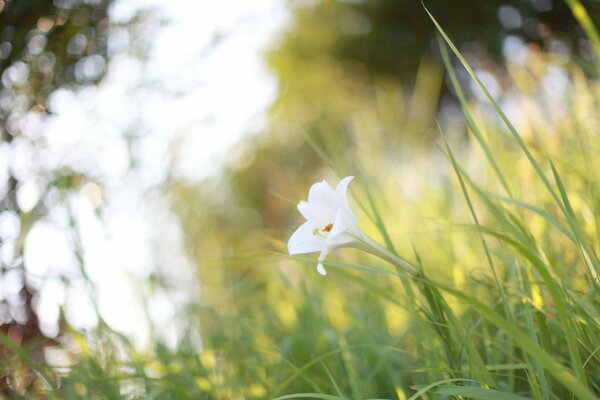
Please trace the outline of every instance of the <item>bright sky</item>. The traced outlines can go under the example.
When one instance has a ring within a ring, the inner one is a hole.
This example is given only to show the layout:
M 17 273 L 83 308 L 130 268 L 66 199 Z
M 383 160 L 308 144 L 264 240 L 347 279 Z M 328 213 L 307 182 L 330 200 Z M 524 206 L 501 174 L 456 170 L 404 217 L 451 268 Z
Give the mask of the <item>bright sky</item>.
M 49 107 L 54 114 L 48 121 L 33 119 L 26 124 L 27 135 L 45 135 L 48 144 L 37 156 L 43 169 L 74 165 L 96 179 L 84 186 L 79 194 L 69 199 L 80 233 L 86 272 L 97 287 L 96 299 L 103 318 L 114 328 L 133 336 L 141 346 L 148 341 L 148 322 L 145 316 L 143 299 L 149 298 L 154 324 L 169 327 L 168 340 L 176 340 L 176 326 L 172 321 L 176 308 L 201 289 L 194 286 L 193 268 L 185 258 L 180 230 L 159 189 L 168 172 L 191 182 L 197 182 L 217 171 L 227 152 L 244 134 L 259 129 L 264 119 L 264 112 L 276 96 L 276 83 L 262 62 L 262 53 L 270 44 L 287 17 L 283 2 L 276 0 L 247 1 L 243 0 L 117 0 L 110 12 L 114 21 L 127 22 L 138 10 L 149 9 L 155 10 L 144 29 L 149 38 L 149 58 L 144 64 L 131 55 L 132 36 L 124 29 L 116 28 L 110 38 L 111 59 L 105 79 L 100 85 L 76 93 L 61 88 L 51 96 Z M 30 274 L 52 276 L 43 284 L 38 305 L 43 330 L 53 334 L 60 304 L 64 304 L 68 321 L 79 328 L 91 327 L 96 323 L 90 299 L 91 289 L 82 281 L 68 287 L 61 282 L 60 274 L 78 276 L 78 267 L 72 251 L 73 238 L 67 234 L 70 217 L 65 209 L 57 209 L 45 220 L 35 225 L 26 243 L 25 255 Z M 163 276 L 177 291 L 160 291 L 149 296 L 148 279 L 153 275 Z M 34 184 L 19 190 L 21 206 L 34 205 L 37 193 Z M 130 169 L 128 152 L 134 155 L 137 165 Z M 129 149 L 125 135 L 135 139 Z M 34 157 L 25 148 L 23 157 Z M 159 25 L 156 15 L 168 23 Z

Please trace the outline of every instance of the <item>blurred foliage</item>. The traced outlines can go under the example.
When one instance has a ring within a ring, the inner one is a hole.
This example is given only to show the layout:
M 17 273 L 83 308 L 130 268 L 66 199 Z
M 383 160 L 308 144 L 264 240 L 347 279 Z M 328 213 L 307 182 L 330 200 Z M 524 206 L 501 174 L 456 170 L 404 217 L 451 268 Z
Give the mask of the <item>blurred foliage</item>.
M 43 361 L 43 348 L 53 342 L 42 339 L 34 304 L 38 301 L 37 289 L 43 277 L 32 276 L 26 272 L 23 255 L 24 244 L 32 225 L 64 199 L 64 193 L 80 188 L 85 179 L 81 173 L 65 168 L 57 170 L 45 170 L 33 159 L 19 159 L 25 154 L 36 154 L 36 149 L 45 144 L 44 137 L 35 136 L 26 127 L 30 121 L 43 119 L 48 113 L 48 98 L 58 88 L 76 89 L 98 82 L 104 74 L 107 61 L 107 37 L 109 24 L 106 11 L 112 1 L 38 0 L 0 0 L 0 155 L 4 158 L 0 175 L 0 218 L 2 225 L 0 232 L 0 279 L 3 289 L 0 293 L 0 331 L 18 345 L 33 343 L 28 352 L 37 361 Z M 7 374 L 3 366 L 0 370 L 0 391 L 5 394 L 24 394 L 29 386 L 35 387 L 38 383 L 27 368 L 20 369 L 26 378 L 15 378 Z M 37 198 L 35 204 L 23 207 L 18 192 L 28 185 L 36 186 Z M 0 344 L 2 359 L 14 361 L 19 358 L 4 344 Z
M 369 0 L 347 1 L 333 0 L 303 1 L 291 1 L 293 19 L 287 28 L 272 59 L 283 83 L 287 83 L 291 77 L 282 66 L 295 63 L 299 65 L 325 58 L 351 63 L 353 67 L 371 75 L 386 74 L 403 77 L 408 83 L 413 80 L 418 66 L 423 56 L 437 53 L 434 29 L 427 18 L 424 10 L 419 1 L 409 0 Z M 456 42 L 461 44 L 467 53 L 471 52 L 478 57 L 491 53 L 497 61 L 501 59 L 503 43 L 506 36 L 515 35 L 546 50 L 552 50 L 552 41 L 559 39 L 574 56 L 589 58 L 593 57 L 589 42 L 565 3 L 561 1 L 543 0 L 499 0 L 490 1 L 462 0 L 450 2 L 442 0 L 432 0 L 423 2 Z M 589 13 L 597 24 L 600 20 L 600 6 L 595 2 L 587 2 Z
M 106 63 L 108 23 L 107 11 L 110 1 L 106 0 L 91 3 L 82 1 L 60 0 L 56 1 L 40 0 L 24 1 L 9 0 L 2 2 L 0 17 L 0 53 L 2 76 L 2 117 L 9 118 L 9 112 L 24 112 L 36 106 L 42 110 L 46 109 L 46 100 L 49 94 L 57 88 L 76 83 L 96 83 L 103 75 Z M 12 134 L 15 127 L 8 123 L 7 134 Z

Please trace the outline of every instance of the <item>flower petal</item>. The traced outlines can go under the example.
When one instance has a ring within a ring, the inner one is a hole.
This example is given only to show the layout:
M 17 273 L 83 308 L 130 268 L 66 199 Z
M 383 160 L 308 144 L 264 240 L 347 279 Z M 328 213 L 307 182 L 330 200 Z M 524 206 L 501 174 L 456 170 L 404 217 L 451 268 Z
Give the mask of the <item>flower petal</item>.
M 357 241 L 361 234 L 360 228 L 358 226 L 358 220 L 353 211 L 348 208 L 343 207 L 338 210 L 333 227 L 326 240 L 326 245 L 329 246 L 335 245 L 336 246 L 347 243 Z
M 318 229 L 314 223 L 308 221 L 302 225 L 293 233 L 288 242 L 288 250 L 289 254 L 299 254 L 319 251 L 323 249 L 325 244 L 324 239 L 316 237 L 313 233 L 315 229 Z
M 314 215 L 315 217 L 313 210 L 310 206 L 308 202 L 304 201 L 300 201 L 297 206 L 298 209 L 301 214 L 307 221 L 310 220 L 314 220 Z
M 308 202 L 312 207 L 317 207 L 319 214 L 326 214 L 327 217 L 334 218 L 337 209 L 342 206 L 341 200 L 334 189 L 326 182 L 322 181 L 323 182 L 318 182 L 312 185 L 309 191 Z
M 332 249 L 325 247 L 321 252 L 318 259 L 317 271 L 323 276 L 327 275 L 327 272 L 322 263 L 327 255 L 329 254 Z
M 347 191 L 349 183 L 354 179 L 354 176 L 350 176 L 343 178 L 338 184 L 337 188 L 336 189 L 336 194 L 341 198 L 343 202 L 346 207 L 350 208 L 347 198 Z
M 331 216 L 331 212 L 329 208 L 324 209 L 319 207 L 314 204 L 309 203 L 305 201 L 300 201 L 297 207 L 300 212 L 304 218 L 308 221 L 312 221 L 319 226 L 331 222 L 333 222 L 333 218 Z
M 326 270 L 321 262 L 319 262 L 317 266 L 317 270 L 321 275 L 325 276 L 327 275 L 327 271 Z

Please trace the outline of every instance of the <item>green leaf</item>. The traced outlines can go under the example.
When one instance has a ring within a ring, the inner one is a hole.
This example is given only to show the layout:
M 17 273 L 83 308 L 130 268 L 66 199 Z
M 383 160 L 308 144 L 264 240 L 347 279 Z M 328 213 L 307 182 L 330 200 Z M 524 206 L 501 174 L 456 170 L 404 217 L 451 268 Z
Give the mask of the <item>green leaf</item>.
M 455 379 L 450 379 L 442 380 L 435 382 L 423 387 L 420 387 L 416 393 L 407 400 L 415 400 L 419 398 L 424 394 L 434 389 L 435 387 L 449 383 L 456 382 L 466 382 L 477 383 L 477 381 L 469 379 L 457 378 L 453 378 Z
M 531 400 L 531 398 L 521 396 L 515 394 L 477 387 L 471 386 L 442 386 L 434 389 L 433 393 L 452 396 L 460 396 L 480 400 Z

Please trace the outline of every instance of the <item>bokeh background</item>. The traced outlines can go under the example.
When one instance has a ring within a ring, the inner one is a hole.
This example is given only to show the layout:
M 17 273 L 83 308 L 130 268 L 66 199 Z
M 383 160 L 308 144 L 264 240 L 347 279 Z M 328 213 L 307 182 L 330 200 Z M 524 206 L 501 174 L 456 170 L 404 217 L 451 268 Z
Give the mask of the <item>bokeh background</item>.
M 451 261 L 441 274 L 458 285 L 467 281 L 485 282 L 478 250 L 469 248 L 474 239 L 450 226 L 450 221 L 466 221 L 466 211 L 451 186 L 451 170 L 441 149 L 440 126 L 471 168 L 487 180 L 480 155 L 467 144 L 467 125 L 443 67 L 434 25 L 418 0 L 203 0 L 199 1 L 119 0 L 0 0 L 0 332 L 34 361 L 61 370 L 65 398 L 173 396 L 179 398 L 256 398 L 326 386 L 331 375 L 356 396 L 400 396 L 418 378 L 392 374 L 411 365 L 409 356 L 384 357 L 385 351 L 342 354 L 340 364 L 316 365 L 314 375 L 289 378 L 300 367 L 337 346 L 397 344 L 410 328 L 410 313 L 365 291 L 361 275 L 334 269 L 337 279 L 321 278 L 312 265 L 285 258 L 287 238 L 301 221 L 294 204 L 305 197 L 310 183 L 326 178 L 332 184 L 345 175 L 357 175 L 354 185 L 370 187 L 373 198 L 353 188 L 361 204 L 377 203 L 398 247 L 407 251 L 435 240 L 437 250 L 425 251 L 429 264 Z M 578 142 L 573 132 L 586 129 L 598 138 L 598 61 L 593 44 L 565 2 L 560 0 L 424 1 L 511 119 L 546 154 L 560 154 L 559 160 L 597 164 L 598 141 Z M 16 349 L 3 342 L 4 371 L 0 372 L 0 396 L 44 396 L 44 386 L 25 360 L 15 361 Z M 463 69 L 457 68 L 459 80 L 487 133 L 500 132 L 498 119 Z M 508 176 L 518 177 L 523 197 L 537 198 L 510 145 L 498 144 Z M 583 3 L 596 25 L 600 22 L 600 2 Z M 368 284 L 394 289 L 395 283 L 374 278 Z M 364 208 L 360 218 L 366 230 L 375 229 Z M 333 259 L 362 260 L 350 252 Z M 595 221 L 598 203 L 585 214 Z

